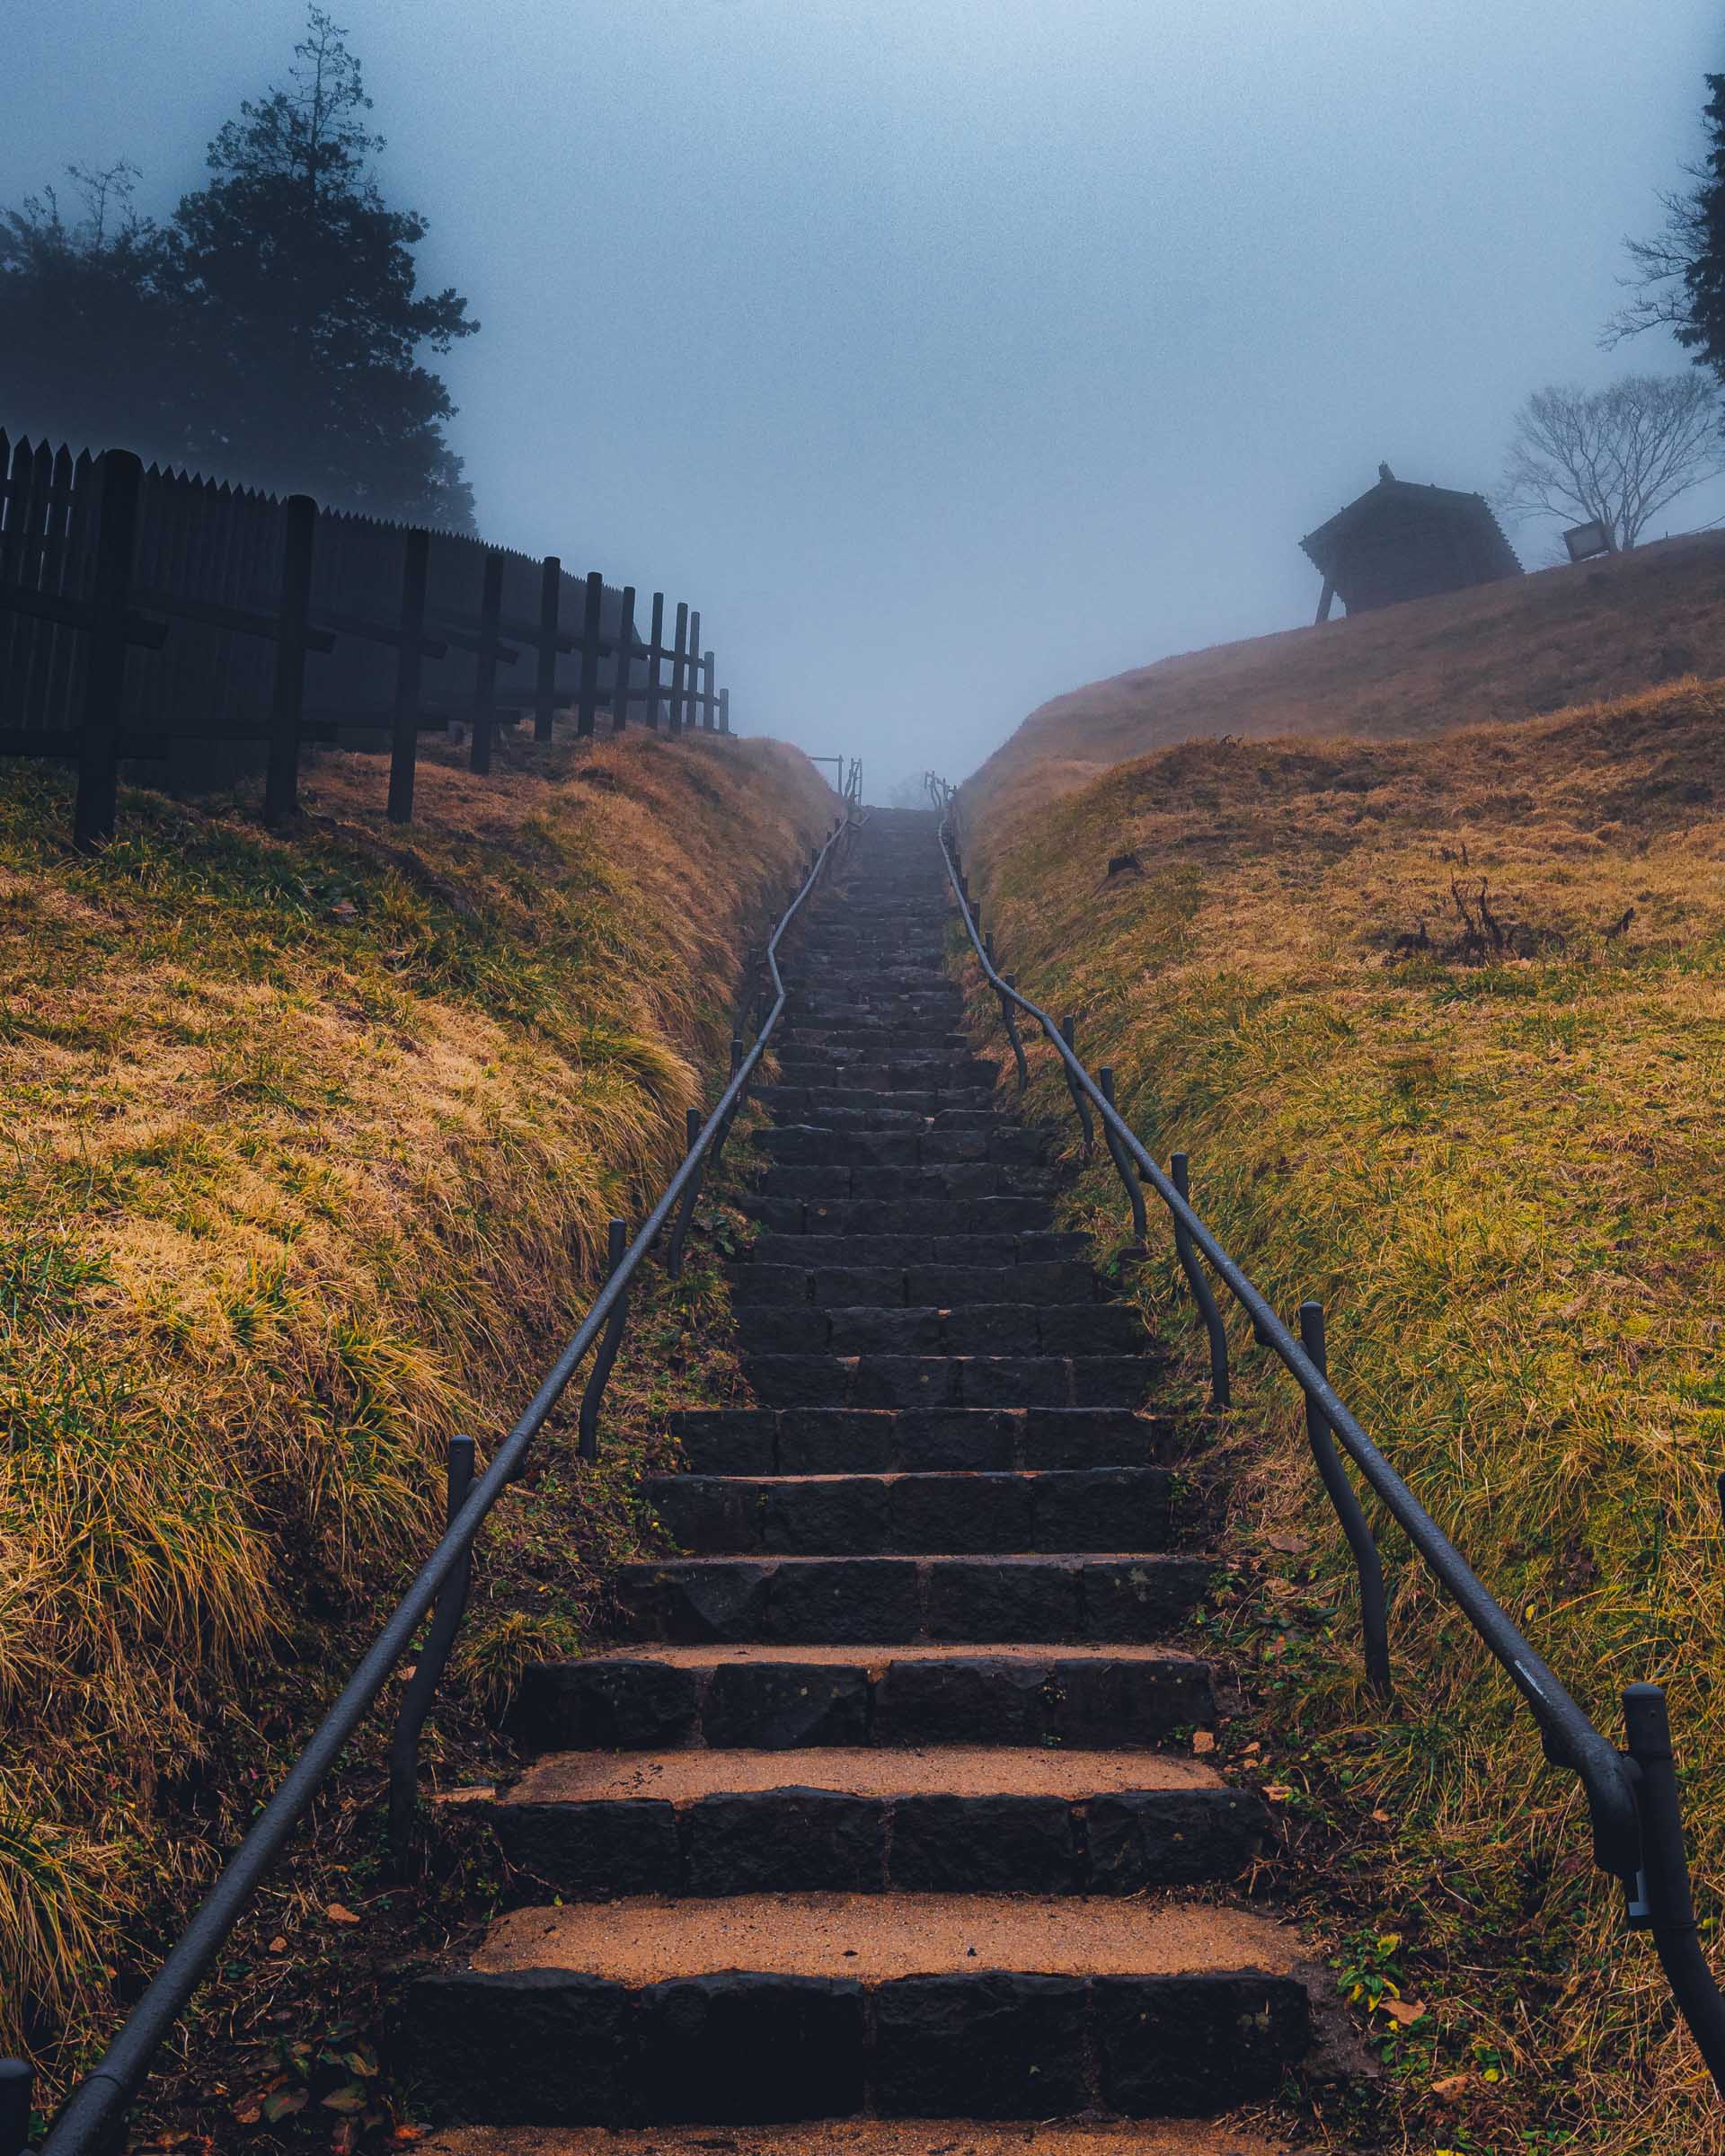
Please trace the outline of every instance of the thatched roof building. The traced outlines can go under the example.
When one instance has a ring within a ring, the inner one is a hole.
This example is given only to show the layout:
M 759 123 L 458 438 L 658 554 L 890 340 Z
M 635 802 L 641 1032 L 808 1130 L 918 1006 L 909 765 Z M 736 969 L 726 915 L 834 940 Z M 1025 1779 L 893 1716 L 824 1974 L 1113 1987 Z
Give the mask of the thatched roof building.
M 1520 565 L 1482 495 L 1397 480 L 1383 463 L 1378 483 L 1301 541 L 1302 548 L 1325 579 L 1316 620 L 1327 620 L 1334 597 L 1340 596 L 1350 614 L 1523 573 Z

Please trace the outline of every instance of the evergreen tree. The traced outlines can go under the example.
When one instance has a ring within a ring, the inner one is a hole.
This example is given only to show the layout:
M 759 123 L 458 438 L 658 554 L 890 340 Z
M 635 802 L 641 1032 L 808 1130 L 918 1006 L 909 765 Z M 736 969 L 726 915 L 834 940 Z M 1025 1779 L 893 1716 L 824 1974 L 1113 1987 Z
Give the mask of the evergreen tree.
M 1623 282 L 1634 295 L 1607 323 L 1602 341 L 1609 347 L 1649 329 L 1664 328 L 1703 365 L 1725 383 L 1725 74 L 1707 75 L 1708 98 L 1703 116 L 1707 142 L 1703 158 L 1684 169 L 1694 185 L 1660 195 L 1665 223 L 1656 236 L 1627 243 L 1632 274 Z
M 471 531 L 473 497 L 444 431 L 455 410 L 444 382 L 420 360 L 477 330 L 456 291 L 420 292 L 413 260 L 426 221 L 385 202 L 371 166 L 383 138 L 368 130 L 361 68 L 327 13 L 314 6 L 288 84 L 245 103 L 208 147 L 209 178 L 161 228 L 131 211 L 132 167 L 72 172 L 84 198 L 84 217 L 68 223 L 52 190 L 0 215 L 0 421 L 100 447 L 113 444 L 241 482 L 312 493 L 329 506 Z
M 363 121 L 370 108 L 358 66 L 327 13 L 314 6 L 288 84 L 243 108 L 209 146 L 210 182 L 181 201 L 165 234 L 170 279 L 183 311 L 189 348 L 187 445 L 192 462 L 279 488 L 297 487 L 329 503 L 402 519 L 473 528 L 473 496 L 443 430 L 455 408 L 443 381 L 419 362 L 421 349 L 442 354 L 477 328 L 456 292 L 420 293 L 412 252 L 428 229 L 418 213 L 392 209 L 382 199 L 370 163 L 383 142 Z
M 131 208 L 136 169 L 122 162 L 102 172 L 68 167 L 84 214 L 68 217 L 54 188 L 26 199 L 20 208 L 0 210 L 0 424 L 99 447 L 111 443 L 137 447 L 152 456 L 172 454 L 177 439 L 169 403 L 179 389 L 172 367 L 172 340 L 159 277 L 164 251 L 161 232 Z

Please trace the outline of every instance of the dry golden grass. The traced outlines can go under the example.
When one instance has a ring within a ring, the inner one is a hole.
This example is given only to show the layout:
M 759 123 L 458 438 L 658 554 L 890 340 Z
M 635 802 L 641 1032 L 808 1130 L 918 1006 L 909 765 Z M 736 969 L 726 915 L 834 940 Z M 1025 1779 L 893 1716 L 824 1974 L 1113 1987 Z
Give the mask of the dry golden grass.
M 1189 738 L 1222 736 L 1422 737 L 1465 722 L 1517 720 L 1622 695 L 1690 675 L 1725 676 L 1725 619 L 1715 596 L 1725 563 L 1725 535 L 1709 533 L 1653 544 L 1614 559 L 1565 567 L 1349 618 L 1173 657 L 1059 696 L 1031 715 L 970 784 L 977 807 L 1003 791 L 1043 800 L 1089 782 L 1110 765 Z
M 1035 814 L 1032 765 L 969 813 L 967 860 L 998 947 L 1038 1000 L 1077 1013 L 1083 1051 L 1118 1072 L 1123 1109 L 1154 1152 L 1189 1151 L 1198 1205 L 1284 1312 L 1315 1295 L 1329 1312 L 1331 1370 L 1367 1427 L 1604 1729 L 1615 1734 L 1621 1686 L 1648 1677 L 1668 1686 L 1707 1939 L 1715 1945 L 1725 1869 L 1725 1560 L 1714 1476 L 1725 1462 L 1725 686 L 1688 681 L 1634 699 L 1417 742 L 1199 740 L 1118 766 Z M 1725 2151 L 1720 2110 L 1644 1940 L 1623 1935 L 1617 1890 L 1592 1871 L 1584 1810 L 1570 1780 L 1549 1770 L 1506 1682 L 1393 1535 L 1393 1631 L 1401 1700 L 1386 1717 L 1362 1690 L 1346 1553 L 1312 1476 L 1290 1384 L 1236 1330 L 1235 1543 L 1266 1556 L 1276 1619 L 1232 1627 L 1261 1666 L 1287 1743 L 1371 1845 L 1367 1869 L 1337 1895 L 1405 1938 L 1435 2019 L 1396 2045 L 1405 2147 L 1427 2152 L 1460 2132 L 1421 2102 L 1434 2077 L 1473 2075 L 1469 2151 L 1561 2145 L 1522 2132 L 1570 2133 L 1588 2152 Z M 1157 1321 L 1193 1337 L 1172 1266 L 1158 1259 L 1138 1289 Z M 1119 1233 L 1121 1199 L 1105 1162 L 1081 1182 L 1078 1212 Z M 1474 950 L 1482 885 L 1504 948 Z M 1050 1117 L 1063 1102 L 1046 1067 L 1035 1082 Z
M 442 1447 L 451 1430 L 506 1427 L 593 1282 L 610 1215 L 634 1216 L 681 1151 L 684 1112 L 723 1049 L 745 948 L 757 941 L 834 801 L 806 758 L 773 742 L 664 741 L 643 735 L 551 754 L 484 782 L 428 759 L 410 832 L 382 824 L 376 761 L 332 755 L 311 776 L 305 827 L 290 840 L 138 796 L 108 853 L 82 862 L 58 848 L 66 804 L 39 776 L 14 777 L 0 798 L 0 1076 L 7 1103 L 0 1214 L 0 2044 L 90 2004 L 128 1915 L 181 1860 L 160 1830 L 305 1612 L 361 1613 L 422 1544 L 439 1513 Z M 469 1683 L 502 1686 L 532 1644 L 533 1622 L 508 1611 L 470 1649 Z

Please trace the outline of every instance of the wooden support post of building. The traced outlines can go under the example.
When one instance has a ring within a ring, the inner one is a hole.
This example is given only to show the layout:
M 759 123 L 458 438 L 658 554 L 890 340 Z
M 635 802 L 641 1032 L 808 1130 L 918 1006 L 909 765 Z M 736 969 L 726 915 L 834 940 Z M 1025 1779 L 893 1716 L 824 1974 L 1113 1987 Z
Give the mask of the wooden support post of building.
M 685 728 L 692 730 L 697 723 L 700 663 L 700 638 L 701 618 L 699 611 L 692 608 L 689 616 L 685 704 L 682 716 Z
M 729 736 L 730 732 L 730 694 L 728 685 L 719 692 L 719 730 L 723 735 Z
M 1324 580 L 1316 616 L 1316 624 L 1322 624 L 1329 619 L 1335 594 L 1333 580 L 1326 577 Z
M 429 534 L 423 530 L 409 530 L 404 537 L 396 685 L 387 812 L 390 822 L 406 824 L 412 817 L 429 573 Z
M 663 653 L 662 638 L 664 621 L 664 594 L 657 591 L 653 596 L 650 644 L 648 658 L 648 680 L 646 696 L 646 721 L 650 729 L 657 730 L 659 723 L 660 664 Z
M 668 702 L 668 730 L 674 737 L 681 732 L 684 676 L 687 642 L 689 608 L 686 604 L 679 601 L 677 613 L 672 656 L 672 667 Z
M 100 459 L 101 486 L 91 617 L 74 821 L 74 845 L 78 852 L 92 852 L 112 837 L 117 807 L 118 745 L 125 678 L 128 620 L 143 471 L 141 460 L 129 451 L 108 450 Z
M 627 728 L 635 641 L 634 625 L 635 588 L 626 585 L 622 595 L 621 615 L 615 665 L 615 668 L 613 708 L 614 731 L 622 731 Z
M 296 493 L 284 503 L 283 557 L 277 628 L 270 731 L 263 809 L 265 824 L 278 826 L 297 813 L 297 784 L 309 612 L 316 539 L 317 505 L 311 497 Z
M 548 743 L 553 738 L 562 574 L 562 563 L 558 557 L 546 557 L 543 564 L 540 614 L 540 629 L 535 701 L 535 740 Z
M 476 775 L 487 775 L 491 771 L 502 588 L 506 556 L 501 549 L 488 549 L 484 560 L 472 717 L 469 768 Z
M 717 731 L 718 702 L 715 684 L 715 655 L 710 649 L 703 656 L 703 731 Z
M 597 697 L 597 673 L 602 629 L 604 588 L 603 572 L 592 571 L 586 579 L 584 609 L 580 651 L 580 667 L 578 715 L 578 735 L 586 738 L 594 734 Z

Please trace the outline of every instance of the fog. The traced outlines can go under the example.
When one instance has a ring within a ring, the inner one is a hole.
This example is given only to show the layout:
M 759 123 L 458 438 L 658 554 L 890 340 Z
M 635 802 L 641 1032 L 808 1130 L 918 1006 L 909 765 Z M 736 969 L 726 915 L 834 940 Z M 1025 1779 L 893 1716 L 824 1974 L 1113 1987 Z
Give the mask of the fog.
M 1047 695 L 1163 654 L 1310 620 L 1319 584 L 1296 542 L 1391 464 L 1400 477 L 1490 489 L 1517 402 L 1539 384 L 1687 364 L 1662 338 L 1599 351 L 1629 234 L 1658 224 L 1657 193 L 1697 150 L 1705 70 L 1725 66 L 1719 10 L 1698 0 L 1429 0 L 1418 10 L 1367 0 L 674 0 L 615 9 L 588 0 L 341 0 L 333 10 L 367 68 L 386 192 L 429 216 L 424 279 L 465 292 L 484 330 L 439 364 L 461 408 L 454 427 L 486 536 L 698 604 L 740 728 L 863 756 L 871 794 L 928 763 L 960 777 Z M 243 100 L 284 75 L 305 15 L 298 0 L 13 0 L 0 200 L 13 203 L 73 162 L 141 165 L 140 208 L 161 212 L 202 177 L 204 144 Z M 1719 488 L 1679 502 L 1660 528 L 1683 529 L 1725 514 Z M 1530 566 L 1547 557 L 1549 528 L 1509 533 Z

